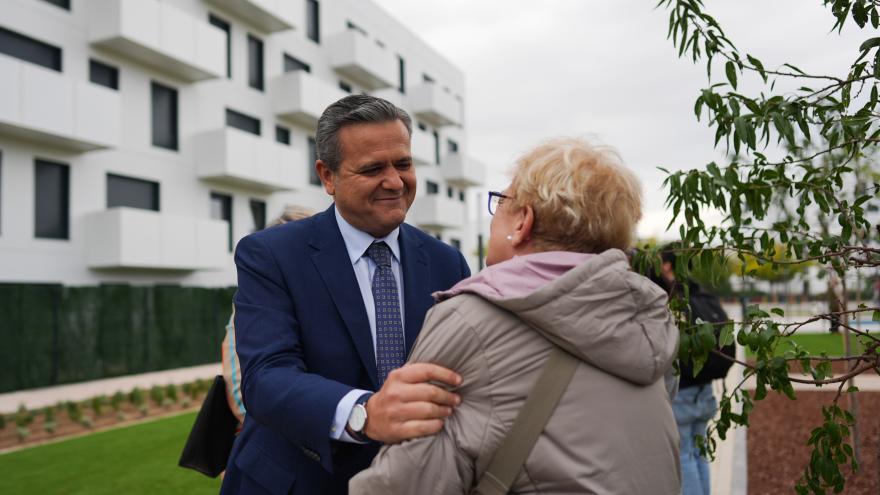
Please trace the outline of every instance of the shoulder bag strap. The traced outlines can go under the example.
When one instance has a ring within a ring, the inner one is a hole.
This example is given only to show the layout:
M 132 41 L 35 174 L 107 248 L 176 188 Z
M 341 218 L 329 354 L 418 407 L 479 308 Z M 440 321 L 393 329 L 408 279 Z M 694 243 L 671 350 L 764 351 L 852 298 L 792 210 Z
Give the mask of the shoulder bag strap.
M 501 495 L 506 494 L 519 473 L 525 461 L 550 418 L 573 375 L 579 363 L 576 358 L 559 347 L 555 347 L 535 384 L 529 393 L 512 427 L 496 451 L 488 467 L 471 495 Z

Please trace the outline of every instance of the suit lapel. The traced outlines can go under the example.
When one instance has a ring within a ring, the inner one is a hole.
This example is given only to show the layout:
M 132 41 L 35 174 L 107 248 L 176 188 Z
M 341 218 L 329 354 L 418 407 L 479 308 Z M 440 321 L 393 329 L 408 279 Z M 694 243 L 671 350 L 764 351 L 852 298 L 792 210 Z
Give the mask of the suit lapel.
M 399 239 L 401 254 L 401 263 L 403 278 L 405 323 L 404 327 L 405 333 L 406 355 L 408 356 L 422 326 L 425 314 L 434 302 L 430 294 L 430 280 L 429 263 L 426 255 L 421 247 L 423 242 L 411 231 L 412 227 L 406 224 L 401 224 Z
M 319 215 L 314 235 L 309 242 L 314 249 L 311 258 L 327 288 L 353 342 L 359 356 L 370 377 L 374 387 L 378 388 L 378 376 L 375 356 L 369 322 L 357 280 L 343 239 L 336 222 L 333 205 L 329 209 Z

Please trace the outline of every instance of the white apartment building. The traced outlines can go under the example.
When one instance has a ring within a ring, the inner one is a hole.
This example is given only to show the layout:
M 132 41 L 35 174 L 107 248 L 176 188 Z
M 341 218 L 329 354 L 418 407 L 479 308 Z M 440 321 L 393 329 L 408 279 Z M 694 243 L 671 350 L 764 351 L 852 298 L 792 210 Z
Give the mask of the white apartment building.
M 407 221 L 460 248 L 475 269 L 477 244 L 476 197 L 467 190 L 484 182 L 485 167 L 467 155 L 464 75 L 403 25 L 368 0 L 3 0 L 0 10 L 0 282 L 82 285 L 122 282 L 140 284 L 169 283 L 190 286 L 229 286 L 237 281 L 231 252 L 238 239 L 264 226 L 289 203 L 324 209 L 332 202 L 314 176 L 314 133 L 318 117 L 328 104 L 351 92 L 364 92 L 388 99 L 411 113 L 414 123 L 412 147 L 419 182 L 417 197 Z

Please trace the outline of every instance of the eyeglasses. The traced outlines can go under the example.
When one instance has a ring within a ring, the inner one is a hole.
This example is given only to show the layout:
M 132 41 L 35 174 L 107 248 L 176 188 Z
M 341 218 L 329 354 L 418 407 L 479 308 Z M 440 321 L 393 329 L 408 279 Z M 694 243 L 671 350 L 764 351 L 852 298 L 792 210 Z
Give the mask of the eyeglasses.
M 490 215 L 494 215 L 497 210 L 498 205 L 502 203 L 504 199 L 512 199 L 512 197 L 506 195 L 500 192 L 494 191 L 490 191 L 488 197 L 488 210 Z

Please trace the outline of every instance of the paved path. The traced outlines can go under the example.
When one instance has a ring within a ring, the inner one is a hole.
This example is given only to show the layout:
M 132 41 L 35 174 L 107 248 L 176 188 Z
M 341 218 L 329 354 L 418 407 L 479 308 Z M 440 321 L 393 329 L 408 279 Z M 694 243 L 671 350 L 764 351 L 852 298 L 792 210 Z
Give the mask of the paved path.
M 206 379 L 211 379 L 222 372 L 220 363 L 206 365 L 111 378 L 87 382 L 78 383 L 0 394 L 0 413 L 9 413 L 18 409 L 22 403 L 29 409 L 40 408 L 56 404 L 60 401 L 81 401 L 103 394 L 109 396 L 118 391 L 128 392 L 135 387 L 145 389 L 156 385 L 181 384 L 193 381 L 199 378 Z

